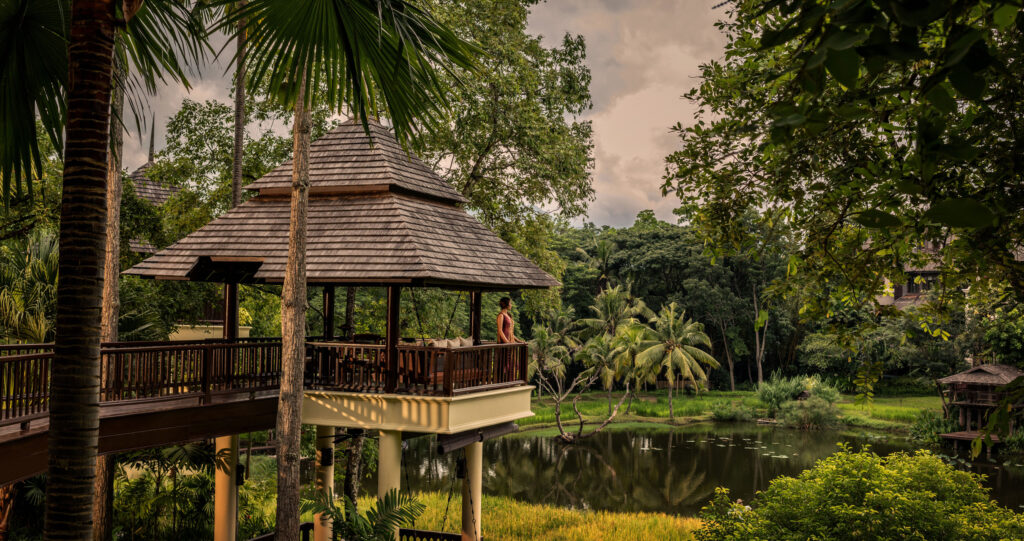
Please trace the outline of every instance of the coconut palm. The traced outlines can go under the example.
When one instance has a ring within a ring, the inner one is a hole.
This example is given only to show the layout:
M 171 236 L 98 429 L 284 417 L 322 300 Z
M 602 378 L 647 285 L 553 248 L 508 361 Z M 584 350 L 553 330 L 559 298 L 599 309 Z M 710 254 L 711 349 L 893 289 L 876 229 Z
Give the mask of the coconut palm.
M 247 82 L 250 91 L 265 92 L 296 110 L 293 131 L 293 163 L 288 256 L 282 294 L 282 370 L 277 425 L 278 442 L 278 467 L 277 534 L 280 539 L 297 539 L 299 532 L 299 469 L 303 363 L 305 351 L 306 289 L 305 255 L 309 178 L 310 107 L 321 105 L 340 113 L 348 111 L 362 120 L 368 131 L 368 118 L 383 113 L 391 120 L 397 137 L 403 141 L 423 127 L 441 121 L 440 109 L 448 102 L 437 72 L 457 66 L 470 69 L 477 51 L 416 4 L 403 0 L 318 0 L 299 3 L 282 0 L 252 0 L 232 11 L 220 28 L 232 34 L 245 32 L 251 74 Z
M 613 358 L 619 378 L 631 380 L 633 384 L 626 410 L 627 415 L 630 411 L 632 402 L 638 388 L 643 384 L 655 382 L 660 366 L 651 364 L 643 365 L 637 362 L 637 358 L 640 352 L 647 347 L 650 336 L 650 329 L 645 325 L 638 323 L 621 325 L 612 341 L 613 351 Z
M 592 332 L 612 336 L 621 325 L 634 321 L 639 317 L 649 319 L 653 317 L 653 313 L 642 300 L 633 296 L 628 285 L 619 285 L 602 290 L 595 299 L 595 304 L 590 307 L 596 317 L 581 319 L 579 323 Z
M 551 373 L 555 378 L 565 378 L 565 361 L 569 355 L 569 350 L 563 345 L 559 343 L 557 335 L 549 329 L 541 327 L 534 330 L 534 337 L 529 343 L 530 359 L 527 378 L 531 379 L 537 374 Z M 538 400 L 541 396 L 543 385 L 538 385 Z
M 45 517 L 45 538 L 85 539 L 90 535 L 92 489 L 98 433 L 100 318 L 106 218 L 106 185 L 113 59 L 116 53 L 125 56 L 132 68 L 133 78 L 121 83 L 127 87 L 155 89 L 157 82 L 166 78 L 187 83 L 180 58 L 198 58 L 205 52 L 204 41 L 188 2 L 161 0 L 122 2 L 114 0 L 11 0 L 0 5 L 0 84 L 5 97 L 0 102 L 0 175 L 3 179 L 3 198 L 31 191 L 29 179 L 42 170 L 37 115 L 43 131 L 64 158 L 62 198 L 59 237 L 60 252 L 49 424 L 49 468 Z M 115 52 L 115 35 L 120 35 L 127 46 Z
M 599 239 L 594 238 L 589 251 L 578 246 L 577 252 L 581 254 L 588 265 L 596 269 L 600 272 L 599 279 L 599 284 L 602 288 L 607 285 L 610 279 L 608 275 L 611 264 L 611 259 L 617 249 L 616 244 L 607 239 Z
M 618 371 L 615 360 L 615 354 L 611 336 L 602 334 L 590 339 L 584 346 L 577 356 L 581 362 L 590 369 L 595 371 L 598 379 L 606 392 L 608 404 L 608 415 L 612 416 L 613 408 L 612 392 Z
M 698 385 L 707 381 L 707 376 L 701 365 L 718 368 L 719 364 L 711 355 L 697 346 L 711 347 L 710 338 L 704 333 L 702 324 L 685 318 L 685 313 L 674 302 L 663 307 L 654 320 L 654 327 L 651 331 L 653 339 L 646 342 L 644 348 L 637 357 L 637 362 L 644 365 L 650 364 L 663 368 L 670 383 L 668 393 L 670 419 L 674 417 L 673 398 L 673 388 L 676 382 L 680 378 Z

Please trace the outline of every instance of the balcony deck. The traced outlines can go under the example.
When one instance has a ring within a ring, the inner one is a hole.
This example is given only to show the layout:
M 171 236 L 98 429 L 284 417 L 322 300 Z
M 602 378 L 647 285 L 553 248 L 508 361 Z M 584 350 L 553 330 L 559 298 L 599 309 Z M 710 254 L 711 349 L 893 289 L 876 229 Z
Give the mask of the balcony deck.
M 100 454 L 214 437 L 220 435 L 272 428 L 276 417 L 277 394 L 281 373 L 281 342 L 259 338 L 234 341 L 214 340 L 188 342 L 138 342 L 106 343 L 101 346 Z M 526 344 L 488 344 L 463 348 L 438 348 L 402 345 L 389 360 L 385 346 L 308 341 L 304 380 L 308 403 L 312 394 L 317 402 L 344 400 L 383 403 L 392 400 L 444 403 L 444 408 L 476 396 L 493 401 L 505 390 L 526 385 Z M 0 455 L 25 457 L 21 461 L 5 460 L 0 467 L 0 485 L 44 470 L 50 399 L 49 378 L 52 368 L 52 344 L 0 345 Z M 450 418 L 447 408 L 435 418 Z M 346 426 L 342 418 L 336 426 Z

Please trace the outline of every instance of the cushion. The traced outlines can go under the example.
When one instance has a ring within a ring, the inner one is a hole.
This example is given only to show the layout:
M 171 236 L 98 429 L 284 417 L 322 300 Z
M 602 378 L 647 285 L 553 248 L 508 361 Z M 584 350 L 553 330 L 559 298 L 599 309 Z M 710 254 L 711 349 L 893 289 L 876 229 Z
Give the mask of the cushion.
M 459 343 L 459 347 L 468 347 L 473 346 L 473 340 L 468 338 L 459 337 L 458 339 Z

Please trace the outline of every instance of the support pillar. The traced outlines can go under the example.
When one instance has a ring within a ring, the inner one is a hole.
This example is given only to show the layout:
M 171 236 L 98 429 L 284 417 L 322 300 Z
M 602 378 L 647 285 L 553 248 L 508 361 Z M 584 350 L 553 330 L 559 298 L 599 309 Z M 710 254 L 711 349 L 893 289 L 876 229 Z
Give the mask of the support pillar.
M 387 310 L 385 343 L 387 367 L 385 392 L 396 392 L 398 379 L 398 364 L 397 347 L 401 331 L 400 326 L 400 310 L 401 288 L 397 286 L 388 286 L 387 291 Z
M 334 454 L 335 444 L 334 440 L 336 432 L 335 426 L 317 426 L 316 433 L 316 489 L 318 493 L 326 494 L 333 498 L 335 493 L 334 486 Z M 332 523 L 327 515 L 320 513 L 314 519 L 313 541 L 332 541 Z
M 235 541 L 237 532 L 237 467 L 239 440 L 237 435 L 217 437 L 215 443 L 215 451 L 218 457 L 223 459 L 223 468 L 219 467 L 215 469 L 214 523 L 214 541 Z
M 401 487 L 401 469 L 402 435 L 400 431 L 381 430 L 379 437 L 378 460 L 378 499 L 382 498 L 384 494 L 392 490 L 399 491 Z M 397 541 L 398 537 L 397 529 L 394 533 Z
M 224 299 L 223 338 L 230 340 L 237 340 L 239 329 L 239 314 L 238 287 L 238 283 L 224 283 Z
M 481 537 L 482 491 L 483 442 L 474 442 L 464 448 L 464 453 L 466 468 L 466 475 L 463 481 L 462 494 L 462 541 L 479 541 Z
M 474 345 L 481 345 L 481 324 L 482 302 L 482 292 L 478 291 L 470 291 L 470 316 L 471 336 Z
M 323 290 L 323 328 L 324 326 L 323 336 L 325 341 L 333 341 L 335 334 L 335 286 L 324 286 Z

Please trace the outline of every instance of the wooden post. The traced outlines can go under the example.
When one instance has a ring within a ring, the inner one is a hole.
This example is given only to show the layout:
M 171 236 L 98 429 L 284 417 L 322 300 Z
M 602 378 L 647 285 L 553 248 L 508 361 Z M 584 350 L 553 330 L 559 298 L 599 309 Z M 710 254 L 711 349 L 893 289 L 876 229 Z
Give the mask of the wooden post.
M 233 341 L 238 339 L 239 325 L 238 283 L 226 283 L 224 286 L 224 305 L 223 338 L 229 340 Z
M 478 291 L 470 291 L 470 315 L 471 335 L 474 345 L 481 345 L 481 323 L 482 301 L 482 292 Z
M 323 335 L 324 341 L 332 341 L 334 338 L 335 324 L 335 286 L 324 286 L 323 290 Z
M 387 310 L 385 346 L 386 364 L 387 368 L 385 392 L 396 392 L 398 381 L 398 359 L 397 348 L 400 332 L 400 306 L 401 288 L 397 286 L 388 286 L 387 291 Z

